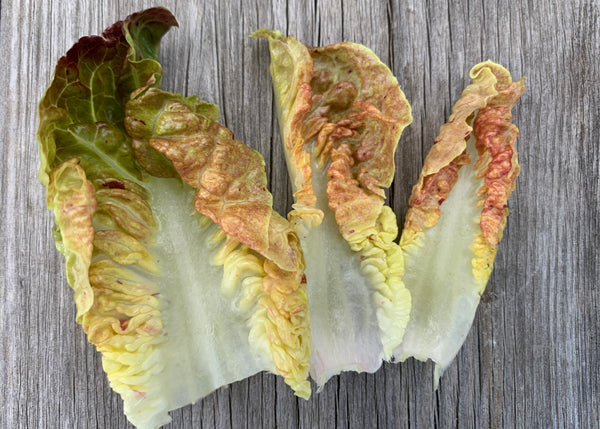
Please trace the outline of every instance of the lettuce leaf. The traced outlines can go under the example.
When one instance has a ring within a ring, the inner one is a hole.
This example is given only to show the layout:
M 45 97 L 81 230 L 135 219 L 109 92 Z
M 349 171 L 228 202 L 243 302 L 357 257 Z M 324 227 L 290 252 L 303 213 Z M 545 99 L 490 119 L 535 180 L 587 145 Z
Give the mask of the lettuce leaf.
M 102 36 L 82 37 L 58 63 L 51 84 L 40 103 L 38 137 L 41 162 L 39 179 L 47 188 L 47 206 L 54 211 L 56 246 L 65 255 L 67 278 L 74 292 L 78 320 L 90 340 L 102 354 L 103 366 L 112 388 L 122 396 L 127 418 L 138 427 L 156 427 L 169 422 L 168 411 L 193 402 L 221 386 L 265 370 L 281 374 L 299 396 L 308 397 L 311 388 L 307 380 L 310 337 L 306 289 L 303 279 L 304 261 L 297 236 L 288 222 L 272 211 L 262 157 L 235 140 L 229 131 L 217 124 L 217 108 L 194 97 L 185 98 L 157 91 L 163 70 L 157 60 L 160 38 L 177 22 L 165 8 L 153 8 L 135 14 L 107 29 Z
M 398 233 L 395 215 L 385 203 L 385 189 L 390 186 L 394 173 L 394 154 L 402 129 L 412 121 L 409 104 L 390 70 L 366 47 L 351 43 L 340 43 L 320 48 L 307 48 L 295 39 L 270 30 L 259 30 L 252 36 L 268 38 L 271 55 L 271 74 L 275 91 L 279 121 L 295 199 L 294 209 L 289 216 L 299 234 L 307 261 L 306 272 L 311 313 L 312 346 L 311 375 L 321 386 L 330 377 L 344 370 L 375 371 L 401 341 L 410 311 L 410 295 L 402 283 L 403 257 L 400 248 L 394 241 Z
M 515 145 L 518 129 L 512 122 L 511 109 L 524 91 L 524 79 L 513 82 L 508 71 L 499 65 L 488 61 L 477 65 L 469 72 L 473 82 L 464 90 L 447 123 L 441 127 L 440 133 L 425 160 L 422 172 L 409 200 L 410 204 L 400 242 L 405 258 L 404 282 L 411 293 L 413 300 L 410 320 L 402 343 L 394 352 L 395 357 L 402 360 L 412 356 L 421 360 L 432 359 L 436 364 L 436 385 L 442 372 L 454 358 L 468 334 L 475 312 L 492 270 L 497 247 L 502 235 L 508 213 L 507 203 L 520 170 Z
M 256 252 L 255 258 L 261 265 L 262 282 L 258 286 L 263 289 L 258 296 L 259 305 L 268 312 L 271 323 L 262 322 L 261 328 L 269 339 L 270 354 L 277 371 L 296 392 L 300 396 L 307 397 L 311 391 L 306 378 L 308 374 L 307 360 L 310 353 L 306 288 L 303 279 L 304 261 L 298 237 L 289 223 L 272 209 L 272 195 L 267 191 L 264 160 L 261 155 L 235 139 L 231 131 L 212 120 L 193 111 L 183 97 L 153 88 L 144 88 L 134 94 L 126 109 L 126 129 L 134 140 L 141 140 L 170 159 L 181 178 L 196 191 L 194 203 L 196 210 L 220 226 L 223 235 L 227 237 L 226 247 L 240 246 Z M 243 275 L 244 259 L 239 254 L 224 248 L 218 258 L 224 258 L 225 269 L 222 287 L 227 291 L 234 291 Z M 251 338 L 251 344 L 258 344 L 261 338 Z

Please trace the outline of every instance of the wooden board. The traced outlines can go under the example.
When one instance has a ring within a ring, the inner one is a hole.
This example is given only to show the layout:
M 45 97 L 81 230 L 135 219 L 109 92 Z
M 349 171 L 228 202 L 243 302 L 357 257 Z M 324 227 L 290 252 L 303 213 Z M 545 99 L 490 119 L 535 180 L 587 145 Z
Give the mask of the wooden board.
M 173 412 L 173 428 L 339 427 L 541 427 L 599 428 L 600 382 L 600 220 L 600 84 L 600 7 L 597 1 L 552 2 L 430 1 L 316 0 L 312 2 L 208 1 L 165 0 L 181 25 L 166 36 L 162 50 L 166 89 L 200 96 L 221 106 L 222 120 L 240 139 L 264 154 L 277 211 L 284 213 L 290 208 L 291 197 L 273 104 L 266 43 L 246 37 L 261 26 L 292 34 L 307 44 L 322 45 L 345 40 L 362 43 L 373 49 L 394 72 L 413 107 L 414 122 L 403 134 L 396 157 L 398 169 L 389 199 L 402 226 L 410 192 L 434 139 L 467 82 L 470 66 L 489 58 L 506 66 L 516 78 L 527 76 L 527 90 L 513 113 L 521 132 L 518 142 L 522 172 L 509 204 L 511 212 L 492 275 L 467 341 L 434 392 L 431 364 L 410 360 L 402 364 L 386 364 L 375 374 L 343 373 L 308 401 L 297 399 L 278 376 L 262 374 L 220 389 L 195 405 Z M 0 290 L 0 427 L 126 428 L 120 398 L 110 390 L 98 356 L 75 321 L 72 293 L 66 283 L 62 256 L 55 251 L 51 235 L 52 217 L 45 207 L 44 189 L 37 181 L 37 103 L 49 81 L 56 61 L 81 36 L 100 33 L 105 27 L 135 11 L 153 5 L 150 1 L 82 1 L 74 2 L 5 0 L 0 3 L 0 106 L 1 172 L 0 190 L 2 270 Z

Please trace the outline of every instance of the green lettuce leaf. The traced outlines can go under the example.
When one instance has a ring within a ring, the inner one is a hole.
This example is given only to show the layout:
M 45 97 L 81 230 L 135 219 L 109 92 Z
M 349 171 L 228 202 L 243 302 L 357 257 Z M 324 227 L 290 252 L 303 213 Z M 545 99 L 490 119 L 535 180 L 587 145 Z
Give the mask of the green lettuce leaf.
M 404 281 L 413 298 L 411 317 L 402 343 L 394 352 L 395 357 L 402 360 L 412 356 L 421 360 L 432 359 L 436 364 L 436 385 L 442 372 L 454 358 L 468 334 L 475 312 L 492 270 L 497 247 L 502 235 L 508 213 L 507 202 L 520 170 L 515 145 L 518 129 L 512 122 L 511 109 L 524 91 L 524 79 L 513 82 L 508 71 L 499 65 L 488 61 L 477 65 L 471 71 L 472 83 L 467 87 L 454 107 L 448 122 L 441 127 L 440 133 L 425 160 L 422 172 L 409 200 L 410 205 L 400 243 L 405 257 L 405 270 Z
M 340 43 L 324 47 L 308 48 L 292 37 L 286 37 L 275 31 L 259 30 L 252 36 L 268 38 L 271 55 L 271 74 L 275 91 L 280 126 L 295 199 L 294 209 L 289 216 L 300 236 L 307 262 L 306 271 L 311 312 L 312 349 L 311 374 L 320 386 L 331 376 L 345 370 L 375 372 L 401 342 L 410 309 L 410 295 L 402 283 L 403 257 L 399 246 L 394 242 L 398 232 L 395 214 L 385 203 L 385 189 L 390 186 L 394 173 L 394 154 L 402 129 L 412 121 L 409 104 L 390 70 L 366 47 L 351 43 Z
M 47 204 L 54 212 L 56 246 L 65 255 L 67 278 L 74 292 L 78 321 L 102 355 L 103 366 L 112 388 L 122 396 L 127 418 L 138 427 L 157 427 L 169 421 L 168 411 L 198 400 L 217 388 L 265 369 L 282 375 L 300 397 L 308 397 L 311 388 L 307 380 L 310 339 L 306 289 L 303 279 L 304 261 L 297 236 L 287 221 L 271 210 L 271 196 L 266 189 L 265 167 L 260 155 L 234 140 L 230 132 L 217 124 L 217 108 L 194 97 L 185 98 L 156 91 L 163 72 L 157 60 L 160 38 L 177 22 L 165 8 L 153 8 L 135 14 L 107 29 L 102 36 L 83 37 L 59 61 L 51 84 L 40 103 L 38 137 L 41 163 L 39 179 L 47 188 Z M 200 141 L 211 141 L 213 151 L 180 151 L 177 132 Z M 178 111 L 158 110 L 151 94 L 159 94 L 176 104 Z M 221 171 L 230 181 L 217 180 L 215 170 L 222 161 L 236 170 Z M 200 178 L 200 185 L 186 183 L 187 174 Z M 155 144 L 154 133 L 158 131 L 161 144 Z M 235 160 L 251 159 L 245 167 Z M 216 168 L 203 168 L 197 161 Z M 126 121 L 134 138 L 126 132 Z

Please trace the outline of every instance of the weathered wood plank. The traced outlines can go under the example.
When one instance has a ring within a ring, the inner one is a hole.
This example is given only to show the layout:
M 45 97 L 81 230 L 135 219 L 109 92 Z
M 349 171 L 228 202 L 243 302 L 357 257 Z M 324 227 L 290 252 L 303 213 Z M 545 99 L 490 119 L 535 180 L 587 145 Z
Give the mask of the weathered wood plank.
M 452 2 L 319 0 L 314 2 L 247 2 L 166 0 L 181 26 L 166 36 L 162 53 L 165 89 L 196 95 L 221 106 L 222 120 L 244 142 L 263 153 L 277 210 L 284 214 L 290 208 L 291 198 L 268 72 L 269 57 L 266 43 L 246 37 L 256 29 L 270 26 L 315 46 L 349 39 L 369 46 L 392 68 L 412 105 L 414 120 L 401 139 L 396 158 L 398 168 L 389 199 L 402 224 L 409 194 L 432 142 L 468 80 L 468 69 L 488 57 L 505 65 L 516 78 L 526 75 L 528 89 L 513 113 L 521 132 L 518 142 L 522 172 L 510 203 L 511 213 L 491 279 L 466 342 L 434 393 L 431 363 L 386 364 L 375 374 L 347 373 L 333 379 L 308 401 L 296 399 L 280 378 L 263 373 L 221 389 L 196 404 L 172 413 L 174 427 L 600 427 L 600 292 L 599 288 L 600 200 L 600 87 L 596 81 L 600 73 L 600 7 L 597 1 L 512 3 L 476 1 Z M 35 181 L 39 161 L 34 135 L 37 124 L 36 104 L 50 79 L 55 62 L 82 35 L 95 34 L 133 11 L 154 5 L 150 1 L 56 2 L 44 0 L 0 3 L 0 69 L 6 81 L 0 88 L 2 126 L 0 201 L 4 225 L 0 233 L 0 245 L 4 258 L 0 289 L 0 403 L 4 403 L 0 427 L 127 427 L 120 400 L 109 388 L 99 358 L 75 322 L 72 294 L 66 284 L 62 258 L 54 249 L 51 234 L 52 218 L 45 208 L 43 188 Z

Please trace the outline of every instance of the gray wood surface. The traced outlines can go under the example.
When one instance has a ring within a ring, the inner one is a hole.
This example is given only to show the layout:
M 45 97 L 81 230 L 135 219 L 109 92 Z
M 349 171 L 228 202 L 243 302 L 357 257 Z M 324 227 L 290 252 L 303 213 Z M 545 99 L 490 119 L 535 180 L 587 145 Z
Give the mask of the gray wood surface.
M 240 140 L 260 151 L 265 157 L 277 211 L 286 213 L 292 200 L 273 105 L 267 44 L 246 37 L 254 30 L 265 26 L 293 34 L 307 44 L 323 45 L 348 39 L 369 46 L 392 68 L 413 107 L 414 123 L 404 132 L 396 157 L 398 169 L 389 197 L 402 226 L 410 192 L 433 140 L 468 80 L 469 67 L 488 58 L 507 66 L 515 79 L 526 75 L 528 88 L 513 113 L 521 132 L 517 142 L 522 171 L 509 205 L 511 212 L 493 273 L 469 335 L 459 355 L 443 377 L 438 391 L 432 389 L 432 364 L 410 360 L 402 364 L 386 364 L 375 374 L 343 373 L 308 401 L 296 399 L 280 378 L 264 373 L 221 389 L 196 404 L 174 412 L 172 427 L 268 427 L 390 427 L 409 428 L 448 427 L 599 428 L 600 395 L 600 252 L 600 155 L 600 6 L 598 1 L 450 1 L 446 2 L 342 0 L 292 2 L 164 0 L 181 24 L 165 38 L 162 51 L 165 89 L 198 95 L 221 106 L 222 120 Z M 52 217 L 45 207 L 44 189 L 37 181 L 37 106 L 59 57 L 81 36 L 100 33 L 106 26 L 137 10 L 154 5 L 151 1 L 2 1 L 0 5 L 0 140 L 1 279 L 0 294 L 0 428 L 114 428 L 127 426 L 119 397 L 110 390 L 98 356 L 75 321 L 72 293 L 65 280 L 63 258 L 55 250 L 51 237 Z

